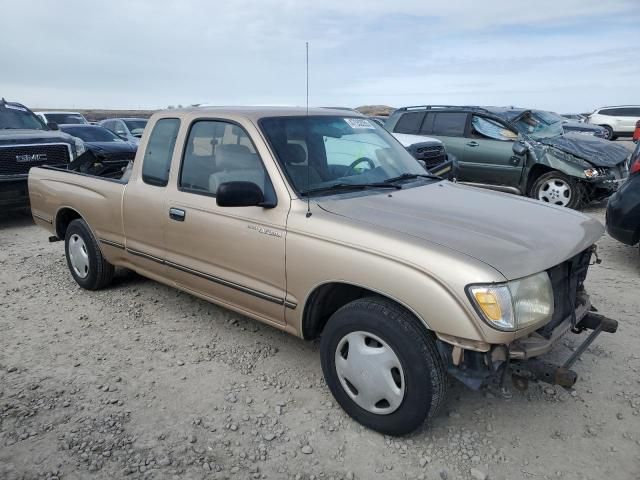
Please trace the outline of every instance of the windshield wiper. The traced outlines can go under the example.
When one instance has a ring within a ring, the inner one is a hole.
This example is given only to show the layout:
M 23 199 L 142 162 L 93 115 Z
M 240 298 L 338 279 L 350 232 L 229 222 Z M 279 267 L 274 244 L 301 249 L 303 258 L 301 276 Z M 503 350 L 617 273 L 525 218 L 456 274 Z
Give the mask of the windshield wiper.
M 352 189 L 361 190 L 369 188 L 384 188 L 403 189 L 400 185 L 391 184 L 384 182 L 386 183 L 364 183 L 358 184 L 342 183 L 338 183 L 330 186 L 314 188 L 301 192 L 302 195 L 308 195 L 311 193 L 323 192 L 335 190 L 348 190 Z
M 436 180 L 440 180 L 444 179 L 440 176 L 431 174 L 419 174 L 405 173 L 395 177 L 393 177 L 386 180 L 384 182 L 389 184 L 400 180 L 420 178 L 427 178 Z

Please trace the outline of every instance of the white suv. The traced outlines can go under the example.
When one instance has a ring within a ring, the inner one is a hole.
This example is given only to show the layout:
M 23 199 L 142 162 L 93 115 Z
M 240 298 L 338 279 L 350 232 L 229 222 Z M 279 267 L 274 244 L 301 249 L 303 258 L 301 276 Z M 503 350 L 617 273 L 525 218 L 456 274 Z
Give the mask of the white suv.
M 632 136 L 637 122 L 640 121 L 640 106 L 614 106 L 610 107 L 603 107 L 596 110 L 586 118 L 585 122 L 590 124 L 599 125 L 605 128 L 607 132 L 606 138 L 613 140 L 619 136 Z

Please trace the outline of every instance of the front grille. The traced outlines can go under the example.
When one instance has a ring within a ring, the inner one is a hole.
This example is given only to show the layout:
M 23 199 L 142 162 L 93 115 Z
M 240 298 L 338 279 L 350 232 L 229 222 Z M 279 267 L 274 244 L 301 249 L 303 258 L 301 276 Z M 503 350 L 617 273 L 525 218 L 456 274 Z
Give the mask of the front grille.
M 540 334 L 547 338 L 551 337 L 553 330 L 565 320 L 573 315 L 579 304 L 584 301 L 584 281 L 586 277 L 592 253 L 592 248 L 589 248 L 568 260 L 546 271 L 551 279 L 553 290 L 555 307 L 553 316 L 550 322 L 538 330 Z
M 415 145 L 408 148 L 411 154 L 417 159 L 425 162 L 428 169 L 429 168 L 434 167 L 441 164 L 447 160 L 444 146 L 440 145 L 433 145 L 423 146 Z
M 30 168 L 36 166 L 60 164 L 70 162 L 69 149 L 68 144 L 33 144 L 35 145 L 15 146 L 0 146 L 0 176 L 5 175 L 16 175 L 27 174 Z

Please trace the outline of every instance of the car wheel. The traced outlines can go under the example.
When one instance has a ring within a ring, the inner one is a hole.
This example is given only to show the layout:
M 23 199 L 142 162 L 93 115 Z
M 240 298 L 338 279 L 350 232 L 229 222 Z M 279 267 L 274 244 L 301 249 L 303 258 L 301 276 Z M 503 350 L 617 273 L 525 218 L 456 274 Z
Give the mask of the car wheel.
M 604 138 L 610 140 L 614 140 L 615 138 L 613 133 L 613 129 L 610 126 L 606 125 L 602 125 L 602 126 L 605 130 L 605 134 Z
M 83 288 L 90 290 L 96 290 L 104 287 L 110 283 L 113 277 L 114 271 L 114 267 L 104 258 L 96 240 L 85 221 L 80 219 L 76 219 L 71 222 L 67 229 L 65 237 L 65 250 L 68 268 L 76 282 Z
M 416 429 L 437 412 L 445 396 L 447 384 L 446 370 L 432 337 L 423 325 L 410 313 L 393 302 L 377 297 L 369 297 L 354 301 L 344 306 L 331 316 L 322 334 L 321 345 L 321 362 L 325 379 L 336 400 L 349 415 L 364 426 L 388 435 L 400 435 L 408 433 Z
M 561 172 L 557 171 L 552 171 L 542 175 L 536 179 L 531 188 L 529 194 L 530 197 L 548 203 L 575 209 L 579 208 L 582 204 L 583 196 L 581 185 L 577 182 Z

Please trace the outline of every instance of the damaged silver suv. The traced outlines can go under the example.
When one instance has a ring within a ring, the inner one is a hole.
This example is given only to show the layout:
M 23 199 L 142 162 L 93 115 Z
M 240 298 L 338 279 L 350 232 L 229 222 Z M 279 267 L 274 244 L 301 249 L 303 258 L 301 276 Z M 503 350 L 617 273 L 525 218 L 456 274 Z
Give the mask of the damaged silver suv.
M 527 196 L 555 205 L 578 208 L 594 200 L 601 200 L 612 194 L 627 177 L 629 153 L 625 147 L 594 136 L 565 132 L 562 122 L 549 124 L 541 121 L 533 110 L 517 108 L 462 106 L 418 106 L 398 109 L 390 117 L 384 127 L 395 134 L 424 135 L 437 138 L 445 144 L 446 150 L 457 158 L 455 177 L 462 183 Z

